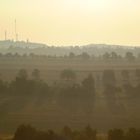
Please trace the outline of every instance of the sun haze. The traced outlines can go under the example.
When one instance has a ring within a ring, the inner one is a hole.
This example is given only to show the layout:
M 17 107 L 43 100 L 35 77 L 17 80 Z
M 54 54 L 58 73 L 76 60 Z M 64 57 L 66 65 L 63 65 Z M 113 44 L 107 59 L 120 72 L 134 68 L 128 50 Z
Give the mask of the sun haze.
M 38 42 L 42 42 L 51 45 L 82 45 L 92 43 L 106 43 L 110 44 L 131 45 L 140 45 L 140 27 L 139 29 L 140 21 L 140 7 L 139 9 L 140 1 L 138 0 L 11 0 L 0 0 L 0 39 L 4 39 L 4 35 L 5 29 L 7 32 L 7 39 L 14 39 L 14 24 L 15 18 L 17 21 L 17 29 L 19 40 L 26 40 L 28 37 L 30 41 Z

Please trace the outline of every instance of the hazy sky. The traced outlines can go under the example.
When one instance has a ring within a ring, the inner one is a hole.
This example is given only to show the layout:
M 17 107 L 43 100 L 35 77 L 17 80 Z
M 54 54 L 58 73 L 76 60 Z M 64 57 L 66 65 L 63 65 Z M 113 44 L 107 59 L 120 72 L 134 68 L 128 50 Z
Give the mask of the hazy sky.
M 4 39 L 4 31 L 7 30 L 7 37 L 11 39 L 14 38 L 14 20 L 17 19 L 17 28 L 19 36 L 19 40 L 26 40 L 28 37 L 30 41 L 41 42 L 51 45 L 80 45 L 92 43 L 106 43 L 111 44 L 134 45 L 140 45 L 140 0 L 0 0 L 0 39 Z

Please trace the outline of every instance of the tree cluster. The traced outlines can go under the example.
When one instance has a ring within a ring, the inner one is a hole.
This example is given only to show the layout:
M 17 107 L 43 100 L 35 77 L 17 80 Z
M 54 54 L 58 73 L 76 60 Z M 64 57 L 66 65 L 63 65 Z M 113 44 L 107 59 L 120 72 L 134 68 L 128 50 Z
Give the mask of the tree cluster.
M 121 129 L 113 129 L 108 132 L 108 140 L 139 140 L 140 138 L 140 130 L 139 129 L 131 128 L 126 132 L 125 132 Z
M 96 134 L 97 134 L 96 130 L 94 130 L 88 125 L 87 127 L 80 131 L 76 131 L 78 130 L 73 131 L 70 127 L 66 126 L 63 128 L 61 132 L 57 133 L 52 130 L 45 131 L 41 131 L 37 130 L 33 127 L 29 125 L 20 125 L 17 129 L 14 135 L 14 136 L 13 140 L 96 140 Z
M 140 55 L 139 53 L 136 57 L 133 53 L 134 52 L 129 51 L 124 54 L 125 55 L 120 55 L 120 54 L 113 51 L 111 52 L 106 52 L 100 55 L 97 55 L 93 53 L 92 55 L 87 52 L 81 52 L 80 54 L 76 54 L 73 52 L 69 52 L 69 54 L 61 55 L 50 55 L 44 54 L 44 55 L 33 53 L 28 53 L 30 54 L 24 53 L 25 54 L 13 53 L 10 52 L 5 54 L 0 53 L 0 59 L 6 59 L 10 58 L 10 59 L 20 58 L 27 59 L 29 58 L 36 59 L 34 58 L 39 59 L 45 59 L 49 58 L 56 59 L 73 59 L 90 60 L 96 60 L 109 61 L 113 60 L 111 61 L 117 61 L 126 60 L 132 62 L 130 61 L 138 60 L 140 59 Z
M 98 138 L 97 134 L 98 135 L 100 135 L 98 132 L 89 125 L 83 129 L 81 130 L 73 130 L 68 126 L 64 126 L 62 130 L 61 131 L 56 133 L 55 131 L 50 129 L 46 131 L 42 131 L 38 130 L 33 127 L 29 125 L 20 125 L 17 129 L 12 140 L 97 140 Z M 112 129 L 108 131 L 107 136 L 107 140 L 139 140 L 140 138 L 140 130 L 135 128 L 130 128 L 126 131 L 125 131 L 122 129 Z M 101 140 L 105 139 L 105 135 L 104 137 L 100 138 Z
M 90 74 L 82 80 L 80 84 L 75 82 L 76 78 L 76 74 L 73 70 L 67 69 L 62 71 L 61 76 L 60 76 L 63 82 L 60 84 L 48 85 L 45 81 L 41 80 L 40 74 L 39 70 L 35 69 L 32 73 L 30 79 L 27 72 L 27 71 L 23 69 L 21 69 L 14 80 L 8 83 L 1 80 L 0 81 L 0 95 L 2 100 L 4 100 L 8 98 L 8 103 L 4 102 L 3 106 L 5 107 L 0 110 L 0 112 L 3 114 L 11 108 L 16 109 L 22 107 L 23 107 L 28 103 L 29 103 L 34 99 L 37 106 L 46 102 L 50 103 L 54 100 L 55 100 L 57 105 L 58 105 L 64 109 L 77 112 L 77 110 L 82 109 L 82 111 L 89 115 L 93 113 L 95 102 L 97 98 L 98 89 L 95 88 L 95 82 L 94 78 L 92 74 Z M 125 108 L 122 103 L 118 103 L 118 99 L 120 99 L 119 95 L 123 93 L 125 96 L 125 102 L 131 102 L 131 100 L 135 99 L 139 99 L 140 97 L 139 90 L 140 92 L 140 72 L 137 68 L 136 72 L 138 83 L 135 87 L 128 82 L 127 81 L 122 87 L 118 87 L 116 83 L 116 78 L 115 74 L 113 70 L 105 70 L 103 73 L 102 79 L 103 87 L 103 94 L 109 108 L 112 113 L 115 112 L 122 110 L 124 113 L 125 109 Z M 124 78 L 128 81 L 128 74 L 126 71 L 122 71 Z M 14 102 L 19 105 L 17 106 L 13 105 L 13 101 Z

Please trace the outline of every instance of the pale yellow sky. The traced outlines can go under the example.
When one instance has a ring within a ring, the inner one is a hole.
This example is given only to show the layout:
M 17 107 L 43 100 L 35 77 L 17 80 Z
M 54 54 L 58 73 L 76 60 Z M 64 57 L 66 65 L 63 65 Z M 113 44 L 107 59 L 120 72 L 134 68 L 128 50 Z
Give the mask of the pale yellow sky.
M 10 39 L 14 38 L 14 20 L 17 19 L 17 28 L 19 36 L 19 40 L 26 40 L 28 37 L 30 41 L 38 42 L 42 42 L 51 45 L 81 45 L 93 43 L 105 43 L 109 44 L 132 45 L 140 45 L 140 0 L 0 0 L 0 39 L 4 39 L 4 31 L 7 30 L 7 37 Z

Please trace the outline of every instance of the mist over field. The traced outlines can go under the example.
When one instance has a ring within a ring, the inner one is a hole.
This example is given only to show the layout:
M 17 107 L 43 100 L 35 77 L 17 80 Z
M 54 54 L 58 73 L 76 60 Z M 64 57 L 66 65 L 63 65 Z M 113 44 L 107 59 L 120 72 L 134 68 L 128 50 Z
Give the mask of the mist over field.
M 140 48 L 140 13 L 140 0 L 60 0 L 5 0 L 0 2 L 0 140 L 140 140 Z
M 140 51 L 139 47 L 131 47 L 104 45 L 93 45 L 69 47 L 56 47 L 42 46 L 41 44 L 22 42 L 12 42 L 13 45 L 5 44 L 11 41 L 1 41 L 4 45 L 0 47 L 1 51 L 0 58 L 0 112 L 0 129 L 3 134 L 13 134 L 18 126 L 22 124 L 29 124 L 35 126 L 35 127 L 44 131 L 48 129 L 54 130 L 58 132 L 66 125 L 74 129 L 80 129 L 89 125 L 93 128 L 98 130 L 103 133 L 107 132 L 109 129 L 120 128 L 125 130 L 128 128 L 134 127 L 138 129 L 140 124 L 140 114 L 139 112 L 140 106 L 139 102 L 140 98 L 139 91 L 140 93 Z M 23 43 L 23 46 L 16 46 L 16 44 L 21 44 Z M 31 47 L 28 45 L 34 45 Z

